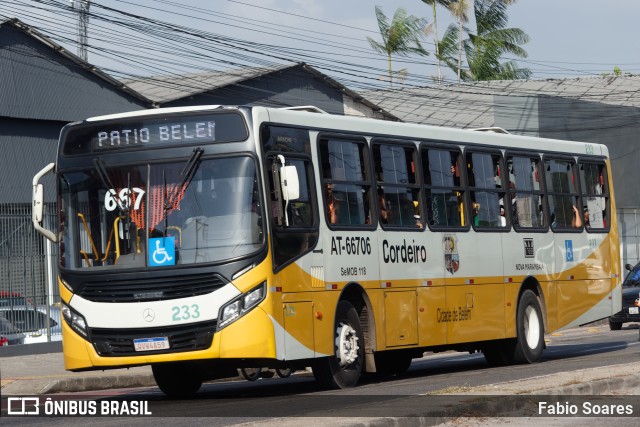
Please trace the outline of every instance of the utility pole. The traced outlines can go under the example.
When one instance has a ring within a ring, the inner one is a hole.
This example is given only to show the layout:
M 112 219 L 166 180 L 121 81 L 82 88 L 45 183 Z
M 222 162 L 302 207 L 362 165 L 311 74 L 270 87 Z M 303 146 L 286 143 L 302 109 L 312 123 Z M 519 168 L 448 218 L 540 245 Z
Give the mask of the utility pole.
M 77 26 L 78 44 L 78 56 L 85 61 L 88 61 L 88 53 L 87 49 L 88 43 L 88 24 L 89 16 L 90 0 L 71 0 L 72 7 L 77 10 L 78 16 Z

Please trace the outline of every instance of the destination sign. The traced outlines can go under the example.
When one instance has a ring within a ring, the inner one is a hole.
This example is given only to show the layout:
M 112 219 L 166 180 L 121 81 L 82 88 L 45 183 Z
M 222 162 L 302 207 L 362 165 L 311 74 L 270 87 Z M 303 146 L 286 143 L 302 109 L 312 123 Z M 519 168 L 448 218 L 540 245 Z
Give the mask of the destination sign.
M 69 129 L 65 139 L 65 154 L 79 154 L 100 151 L 116 150 L 120 149 L 151 148 L 166 146 L 244 141 L 249 135 L 242 115 L 234 112 L 223 112 L 223 113 L 182 116 L 150 117 L 127 118 L 100 123 L 93 123 L 85 124 Z
M 95 150 L 100 150 L 145 145 L 174 144 L 212 142 L 224 142 L 244 140 L 247 135 L 243 120 L 240 115 L 233 113 L 181 118 L 176 117 L 148 120 L 136 123 L 115 123 L 108 126 L 98 127 L 92 139 L 92 144 Z

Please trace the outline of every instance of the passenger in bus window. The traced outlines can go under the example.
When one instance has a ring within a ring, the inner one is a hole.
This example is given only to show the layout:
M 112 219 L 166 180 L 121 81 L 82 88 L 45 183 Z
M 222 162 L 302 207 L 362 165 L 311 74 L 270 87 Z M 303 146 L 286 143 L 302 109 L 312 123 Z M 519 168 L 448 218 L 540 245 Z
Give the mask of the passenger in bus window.
M 460 175 L 457 160 L 454 159 L 450 169 L 452 177 L 453 177 L 453 185 L 456 186 L 460 186 Z
M 413 204 L 414 207 L 413 214 L 415 221 L 416 226 L 422 230 L 423 226 L 421 218 L 419 205 L 419 201 L 415 200 L 414 199 Z
M 479 218 L 480 204 L 476 202 L 472 202 L 472 213 L 473 225 L 478 227 L 479 223 Z
M 333 194 L 333 185 L 328 183 L 326 188 L 327 194 L 326 201 L 327 199 L 327 213 L 329 220 L 331 224 L 337 224 L 337 211 L 338 207 Z
M 588 208 L 585 207 L 583 211 L 583 217 L 584 225 L 586 229 L 590 229 L 590 225 L 589 212 Z
M 378 190 L 378 202 L 380 210 L 380 221 L 383 225 L 388 223 L 388 214 L 387 205 L 385 200 L 384 191 L 381 187 Z
M 573 212 L 573 216 L 571 224 L 573 228 L 581 228 L 583 224 L 582 217 L 579 212 L 579 211 L 575 205 L 572 205 Z
M 520 225 L 520 214 L 518 210 L 518 206 L 519 202 L 516 191 L 516 186 L 514 181 L 510 180 L 509 184 L 509 188 L 511 192 L 511 209 L 512 213 L 511 218 L 513 227 L 516 227 Z M 532 225 L 531 212 L 528 213 L 528 217 L 526 212 L 522 212 L 522 215 L 527 216 L 524 220 L 523 226 L 528 225 L 530 228 Z M 520 204 L 524 204 L 527 199 L 520 201 Z M 503 206 L 500 207 L 503 208 Z
M 505 215 L 505 209 L 503 205 L 500 205 L 500 226 L 502 227 L 506 227 L 507 223 Z

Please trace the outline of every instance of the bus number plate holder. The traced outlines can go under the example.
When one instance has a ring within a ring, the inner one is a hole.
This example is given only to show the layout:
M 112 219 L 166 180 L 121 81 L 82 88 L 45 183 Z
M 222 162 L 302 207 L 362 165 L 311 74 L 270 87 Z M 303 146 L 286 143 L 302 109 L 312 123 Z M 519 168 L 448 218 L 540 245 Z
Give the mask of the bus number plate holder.
M 134 339 L 133 342 L 135 351 L 150 351 L 166 349 L 170 349 L 168 337 L 154 337 L 152 338 L 146 338 Z

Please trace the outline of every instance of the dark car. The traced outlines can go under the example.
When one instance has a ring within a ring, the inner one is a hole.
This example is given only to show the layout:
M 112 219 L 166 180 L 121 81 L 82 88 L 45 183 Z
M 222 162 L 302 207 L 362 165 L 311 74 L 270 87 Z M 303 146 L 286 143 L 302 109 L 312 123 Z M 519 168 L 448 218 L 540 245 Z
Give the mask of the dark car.
M 625 267 L 629 272 L 622 285 L 622 310 L 609 318 L 609 325 L 611 330 L 620 330 L 624 323 L 633 322 L 640 322 L 640 262 L 632 268 L 630 264 L 626 264 Z
M 5 307 L 20 306 L 31 305 L 31 302 L 27 300 L 24 296 L 19 293 L 13 292 L 4 291 L 0 291 L 0 307 Z
M 15 345 L 24 343 L 25 335 L 19 332 L 14 326 L 11 322 L 4 317 L 0 315 L 0 346 Z
M 55 306 L 48 307 L 43 305 L 33 306 L 14 306 L 10 309 L 7 307 L 0 307 L 0 315 L 11 322 L 15 328 L 24 334 L 24 344 L 52 341 L 62 341 L 61 328 L 61 315 L 60 308 Z

